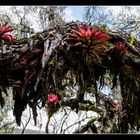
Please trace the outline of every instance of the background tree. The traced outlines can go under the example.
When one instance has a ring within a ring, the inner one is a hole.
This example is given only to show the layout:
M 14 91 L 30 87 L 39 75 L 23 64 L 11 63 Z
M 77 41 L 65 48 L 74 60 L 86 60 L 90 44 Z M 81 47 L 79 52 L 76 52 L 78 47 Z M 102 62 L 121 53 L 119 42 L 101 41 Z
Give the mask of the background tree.
M 1 7 L 0 21 L 3 22 L 9 23 L 15 29 L 13 33 L 17 35 L 17 37 L 22 38 L 26 38 L 31 37 L 36 31 L 35 32 L 31 25 L 37 25 L 35 26 L 39 29 L 38 30 L 42 31 L 48 28 L 49 27 L 54 26 L 57 24 L 62 23 L 60 24 L 64 23 L 63 16 L 63 12 L 65 8 L 64 6 L 9 6 L 6 8 Z M 32 13 L 32 16 L 29 14 Z
M 136 36 L 135 37 L 139 39 L 139 29 L 140 17 L 138 13 L 139 13 L 139 7 L 137 6 L 119 6 L 115 7 L 116 11 L 115 13 L 114 10 L 111 9 L 106 6 L 88 6 L 86 7 L 85 8 L 85 21 L 95 23 L 101 24 L 105 24 L 111 28 L 123 30 L 122 31 L 129 33 L 131 33 Z
M 57 24 L 62 23 L 64 22 L 63 18 L 64 14 L 63 12 L 65 8 L 64 6 L 32 6 L 28 7 L 30 11 L 30 12 L 34 12 L 36 14 L 34 15 L 38 22 L 40 27 L 41 27 L 42 30 L 45 30 L 47 26 L 48 27 L 51 27 Z
M 85 9 L 84 17 L 84 21 L 86 21 L 88 23 L 95 24 L 99 24 L 97 25 L 102 24 L 107 24 L 107 26 L 110 22 L 110 18 L 114 15 L 112 15 L 111 10 L 108 10 L 107 7 L 103 6 L 86 6 Z

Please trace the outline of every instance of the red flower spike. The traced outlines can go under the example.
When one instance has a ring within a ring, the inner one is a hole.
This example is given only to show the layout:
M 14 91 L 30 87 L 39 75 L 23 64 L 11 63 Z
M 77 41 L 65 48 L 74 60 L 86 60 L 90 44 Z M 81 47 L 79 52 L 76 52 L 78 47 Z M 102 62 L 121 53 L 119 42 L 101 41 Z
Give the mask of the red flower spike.
M 106 34 L 101 34 L 98 38 L 98 40 L 107 40 L 108 38 Z
M 12 30 L 14 29 L 10 26 L 6 27 L 1 28 L 0 33 L 0 35 L 2 35 L 8 32 L 14 31 Z
M 58 96 L 54 94 L 48 94 L 48 102 L 54 103 L 54 104 L 58 103 Z
M 91 31 L 89 26 L 88 25 L 86 35 L 89 36 L 91 36 Z
M 94 37 L 96 32 L 97 32 L 97 29 L 95 27 L 93 30 L 92 28 L 91 37 Z
M 13 36 L 9 34 L 4 34 L 12 31 L 13 31 L 13 28 L 11 26 L 7 26 L 6 28 L 6 24 L 4 24 L 0 23 L 0 43 L 4 43 L 4 41 L 10 42 L 15 41 L 17 40 L 13 37 Z
M 98 31 L 95 33 L 95 37 L 100 37 L 98 36 L 102 35 L 102 32 Z
M 122 104 L 119 102 L 115 103 L 112 105 L 113 110 L 116 110 L 117 111 L 122 109 Z
M 5 34 L 1 37 L 4 38 L 5 41 L 11 41 L 9 42 L 13 41 L 17 41 L 16 40 L 12 35 L 8 34 Z
M 84 30 L 80 28 L 79 31 L 75 31 L 75 33 L 79 34 L 81 37 L 85 37 L 86 35 L 86 34 L 85 30 Z
M 6 32 L 10 32 L 14 30 L 13 29 L 11 26 L 6 27 L 6 24 L 0 24 L 0 35 L 2 35 L 6 33 Z
M 82 23 L 81 29 L 86 30 L 87 30 L 87 26 L 88 27 L 85 23 Z
M 121 43 L 120 43 L 116 44 L 116 46 L 114 47 L 114 51 L 118 53 L 121 53 L 126 51 L 127 50 L 127 46 L 126 48 L 125 44 Z

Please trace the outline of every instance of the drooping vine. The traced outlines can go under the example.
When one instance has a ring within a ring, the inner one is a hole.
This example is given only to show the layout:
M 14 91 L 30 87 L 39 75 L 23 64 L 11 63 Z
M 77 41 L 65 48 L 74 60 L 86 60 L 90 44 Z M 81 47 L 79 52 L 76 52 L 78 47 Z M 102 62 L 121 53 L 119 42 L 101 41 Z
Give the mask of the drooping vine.
M 0 103 L 2 108 L 4 105 L 3 93 L 7 94 L 7 88 L 12 87 L 14 106 L 13 112 L 15 116 L 17 124 L 20 125 L 22 113 L 26 108 L 28 104 L 32 111 L 36 125 L 37 110 L 37 106 L 41 107 L 46 107 L 50 118 L 56 112 L 62 107 L 68 106 L 77 113 L 81 110 L 91 110 L 99 114 L 98 122 L 103 126 L 99 129 L 94 123 L 94 121 L 90 121 L 86 126 L 82 127 L 82 132 L 89 127 L 93 127 L 93 133 L 123 133 L 127 133 L 131 130 L 137 128 L 139 131 L 140 123 L 140 115 L 139 104 L 140 100 L 139 96 L 140 88 L 140 80 L 139 76 L 140 64 L 140 43 L 135 39 L 133 39 L 133 43 L 130 35 L 126 33 L 112 31 L 107 29 L 103 29 L 97 26 L 90 26 L 85 23 L 75 22 L 70 22 L 62 26 L 58 25 L 51 29 L 46 30 L 24 42 L 16 40 L 11 34 L 4 34 L 13 30 L 12 27 L 0 24 L 0 33 L 1 49 L 3 50 L 0 55 Z M 105 95 L 102 89 L 107 85 L 108 82 L 112 92 L 119 85 L 120 88 L 121 100 L 115 102 L 113 98 L 108 95 Z M 77 87 L 76 98 L 69 98 L 66 96 L 68 87 Z M 92 102 L 83 100 L 85 93 L 92 93 L 92 95 L 95 99 L 95 106 Z M 107 74 L 109 78 L 107 80 Z

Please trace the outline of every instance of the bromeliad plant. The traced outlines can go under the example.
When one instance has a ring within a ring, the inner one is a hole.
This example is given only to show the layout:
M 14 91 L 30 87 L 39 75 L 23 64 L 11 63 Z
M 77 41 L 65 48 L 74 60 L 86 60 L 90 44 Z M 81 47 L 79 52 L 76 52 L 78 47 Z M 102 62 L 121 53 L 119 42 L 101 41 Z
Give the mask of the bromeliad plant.
M 48 113 L 50 117 L 51 117 L 53 113 L 54 113 L 58 110 L 59 106 L 58 96 L 52 93 L 49 93 L 48 96 L 48 98 L 45 105 L 48 110 Z
M 97 89 L 96 83 L 95 82 L 96 80 L 100 80 L 106 70 L 102 65 L 103 56 L 105 55 L 105 51 L 110 47 L 108 44 L 109 36 L 108 34 L 95 27 L 93 28 L 86 24 L 87 23 L 82 23 L 81 26 L 77 25 L 76 28 L 70 29 L 66 36 L 64 36 L 64 40 L 67 41 L 64 43 L 67 49 L 65 49 L 67 57 L 68 58 L 69 56 L 68 62 L 70 63 L 65 63 L 67 68 L 69 67 L 72 72 L 75 76 L 76 81 L 81 87 L 86 83 L 91 83 L 91 86 L 94 82 L 95 84 L 95 89 Z M 92 76 L 92 80 L 88 80 L 91 78 Z M 101 70 L 99 72 L 99 69 L 103 69 Z
M 74 46 L 79 46 L 85 48 L 89 48 L 93 49 L 99 47 L 105 47 L 106 43 L 106 42 L 109 38 L 107 34 L 103 33 L 103 32 L 96 28 L 94 28 L 91 30 L 90 26 L 89 26 L 84 23 L 81 24 L 83 25 L 76 30 L 73 30 L 72 33 L 70 33 L 68 38 L 67 39 L 69 42 L 74 44 Z
M 6 42 L 13 42 L 17 40 L 10 34 L 6 34 L 9 32 L 13 31 L 14 30 L 11 26 L 7 26 L 7 24 L 4 24 L 0 23 L 0 44 L 2 45 Z
M 117 43 L 113 49 L 113 51 L 119 54 L 125 53 L 127 50 L 127 48 L 124 43 L 118 42 L 120 43 Z

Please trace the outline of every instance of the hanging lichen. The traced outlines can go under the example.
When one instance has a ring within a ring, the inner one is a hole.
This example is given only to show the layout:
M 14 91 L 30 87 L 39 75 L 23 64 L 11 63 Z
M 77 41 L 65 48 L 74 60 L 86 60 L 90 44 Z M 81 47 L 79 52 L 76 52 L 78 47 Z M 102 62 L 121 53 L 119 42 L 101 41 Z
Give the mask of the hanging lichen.
M 6 43 L 1 45 L 1 49 L 6 51 L 0 53 L 0 103 L 3 108 L 4 104 L 4 100 L 3 95 L 8 87 L 13 87 L 14 107 L 13 113 L 15 114 L 17 124 L 20 125 L 22 114 L 28 104 L 31 108 L 36 126 L 37 109 L 36 111 L 37 106 L 41 108 L 46 107 L 49 111 L 50 117 L 62 107 L 69 106 L 78 113 L 81 110 L 91 110 L 99 114 L 100 116 L 97 121 L 103 126 L 97 130 L 96 125 L 94 125 L 94 121 L 90 121 L 81 131 L 86 130 L 90 127 L 93 131 L 93 133 L 113 133 L 122 132 L 126 133 L 135 128 L 139 129 L 140 125 L 140 111 L 139 106 L 140 100 L 139 96 L 140 90 L 140 80 L 139 76 L 140 64 L 140 55 L 139 42 L 134 38 L 132 43 L 131 36 L 125 33 L 112 31 L 101 26 L 91 26 L 84 23 L 72 22 L 61 26 L 58 25 L 51 29 L 46 30 L 26 41 L 14 41 L 16 40 L 7 34 L 7 38 L 10 44 Z M 107 84 L 107 80 L 112 91 L 119 86 L 120 90 L 118 94 L 121 94 L 121 100 L 116 102 L 110 97 L 104 94 L 102 90 Z M 77 87 L 76 99 L 68 99 L 66 96 L 66 91 L 67 87 Z M 96 101 L 95 106 L 92 102 L 83 100 L 86 92 L 90 92 Z M 1 35 L 1 40 L 5 38 Z M 107 79 L 107 74 L 109 78 Z

